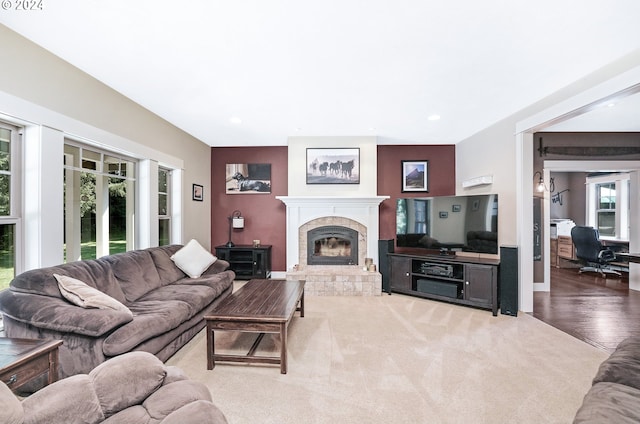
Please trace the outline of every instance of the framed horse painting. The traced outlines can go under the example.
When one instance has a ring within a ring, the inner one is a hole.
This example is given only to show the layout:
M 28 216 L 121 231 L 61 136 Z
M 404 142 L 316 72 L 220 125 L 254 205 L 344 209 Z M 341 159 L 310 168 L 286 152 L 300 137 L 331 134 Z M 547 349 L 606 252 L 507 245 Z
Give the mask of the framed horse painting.
M 360 152 L 360 148 L 306 148 L 306 184 L 360 184 L 360 179 L 359 170 Z

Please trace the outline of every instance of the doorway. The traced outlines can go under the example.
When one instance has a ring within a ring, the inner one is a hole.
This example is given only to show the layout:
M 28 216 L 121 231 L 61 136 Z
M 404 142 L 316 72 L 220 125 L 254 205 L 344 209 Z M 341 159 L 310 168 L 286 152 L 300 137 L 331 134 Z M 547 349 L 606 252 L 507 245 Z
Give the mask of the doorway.
M 629 98 L 637 102 L 640 98 L 640 66 L 609 79 L 605 82 L 520 121 L 516 125 L 516 157 L 519 186 L 516 203 L 518 238 L 518 243 L 521 248 L 519 278 L 520 297 L 519 302 L 522 312 L 533 312 L 533 297 L 534 291 L 546 289 L 534 281 L 533 212 L 533 184 L 532 179 L 533 171 L 534 133 L 548 130 L 583 131 L 591 111 L 598 114 L 605 109 L 598 106 L 608 104 L 614 99 L 624 99 Z M 607 131 L 613 132 L 626 131 L 640 131 L 640 129 L 628 130 L 632 125 L 639 126 L 637 120 L 609 119 L 611 127 L 605 127 L 606 120 L 597 119 L 593 122 L 599 124 L 601 128 L 591 128 L 585 131 Z M 630 288 L 640 291 L 640 271 L 634 263 L 630 267 Z M 630 249 L 640 249 L 640 226 L 635 226 L 630 235 Z M 581 129 L 574 129 L 553 127 L 576 120 Z M 637 211 L 640 204 L 637 191 L 631 198 L 631 209 Z M 548 181 L 550 171 L 545 169 L 544 178 Z M 619 129 L 624 123 L 629 124 L 626 130 Z M 549 201 L 548 194 L 545 194 L 545 204 Z M 549 262 L 547 253 L 544 261 Z M 635 171 L 636 186 L 638 176 Z M 549 263 L 545 263 L 546 270 Z

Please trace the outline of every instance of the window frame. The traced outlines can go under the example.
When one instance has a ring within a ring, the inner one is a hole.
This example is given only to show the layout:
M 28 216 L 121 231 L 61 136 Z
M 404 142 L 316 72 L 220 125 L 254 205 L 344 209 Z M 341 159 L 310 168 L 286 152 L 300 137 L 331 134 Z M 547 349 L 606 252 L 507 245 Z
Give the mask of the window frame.
M 135 231 L 138 204 L 135 199 L 138 195 L 138 175 L 140 168 L 140 161 L 135 158 L 107 149 L 84 143 L 65 137 L 63 145 L 77 149 L 78 161 L 70 164 L 63 164 L 63 172 L 76 172 L 92 174 L 104 180 L 100 184 L 108 186 L 110 179 L 114 178 L 123 180 L 134 185 L 127 192 L 127 196 L 132 196 L 130 203 L 134 209 L 126 220 L 133 219 L 127 223 L 126 238 L 126 251 L 135 249 L 137 237 Z M 96 234 L 96 257 L 101 257 L 110 254 L 108 226 L 102 229 L 108 234 Z M 117 174 L 121 172 L 114 173 L 104 165 L 110 162 L 106 159 L 119 159 L 118 168 L 120 172 L 123 165 L 128 169 L 127 163 L 132 165 L 133 175 L 127 170 L 124 176 Z M 107 197 L 97 202 L 108 209 L 109 202 L 107 189 Z M 85 162 L 95 163 L 95 168 L 84 166 Z M 65 151 L 64 156 L 72 156 Z M 90 259 L 79 256 L 81 260 Z M 64 262 L 70 262 L 68 256 Z M 65 234 L 65 239 L 69 238 Z M 96 228 L 98 232 L 102 231 Z
M 161 245 L 160 238 L 160 221 L 168 221 L 169 231 L 169 239 L 167 244 L 171 244 L 173 242 L 172 219 L 172 177 L 173 169 L 159 165 L 158 170 L 158 178 L 160 178 L 160 173 L 162 172 L 166 173 L 166 192 L 160 191 L 160 187 L 158 183 L 158 198 L 159 200 L 161 195 L 166 196 L 166 213 L 161 215 L 160 208 L 160 203 L 158 200 L 158 245 Z
M 598 221 L 598 216 L 599 212 L 613 210 L 615 217 L 615 228 L 613 236 L 600 234 L 600 238 L 607 240 L 613 240 L 628 241 L 630 232 L 630 173 L 613 173 L 609 174 L 592 176 L 587 177 L 585 182 L 586 186 L 586 224 L 595 228 L 600 232 Z M 616 195 L 615 209 L 601 209 L 599 200 L 598 185 L 614 184 Z
M 24 128 L 13 125 L 5 121 L 0 121 L 0 128 L 11 131 L 10 139 L 9 154 L 9 171 L 0 171 L 2 174 L 10 176 L 9 192 L 9 215 L 0 215 L 0 225 L 13 225 L 13 276 L 20 274 L 24 270 L 23 257 L 24 240 L 22 228 L 22 180 L 23 182 L 22 173 L 23 165 L 22 161 L 23 153 L 23 136 Z M 4 329 L 2 317 L 0 314 L 0 332 Z

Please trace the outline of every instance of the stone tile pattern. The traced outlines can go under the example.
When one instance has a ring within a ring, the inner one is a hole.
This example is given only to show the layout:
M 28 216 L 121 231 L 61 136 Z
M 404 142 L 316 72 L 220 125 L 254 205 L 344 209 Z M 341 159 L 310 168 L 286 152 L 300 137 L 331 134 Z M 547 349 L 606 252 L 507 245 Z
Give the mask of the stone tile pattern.
M 296 271 L 289 271 L 286 275 L 286 280 L 305 280 L 305 295 L 316 296 L 379 296 L 382 292 L 382 275 L 378 272 L 374 272 L 364 271 L 360 266 L 350 265 L 335 266 L 315 265 L 301 267 Z
M 299 229 L 299 263 L 296 269 L 286 272 L 286 280 L 305 280 L 305 295 L 314 296 L 380 296 L 382 292 L 382 275 L 378 272 L 370 272 L 363 269 L 367 252 L 366 227 L 354 220 L 345 217 L 329 216 L 315 219 L 304 224 Z M 358 265 L 307 265 L 307 231 L 326 225 L 337 225 L 356 230 L 358 234 Z

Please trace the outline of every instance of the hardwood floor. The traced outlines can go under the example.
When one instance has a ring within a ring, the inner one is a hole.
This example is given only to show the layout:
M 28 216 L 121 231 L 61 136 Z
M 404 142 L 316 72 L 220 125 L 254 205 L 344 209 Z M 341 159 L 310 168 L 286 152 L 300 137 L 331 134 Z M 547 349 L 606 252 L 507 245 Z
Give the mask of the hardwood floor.
M 551 267 L 551 292 L 535 292 L 533 316 L 577 338 L 611 353 L 619 342 L 631 335 L 640 335 L 640 292 L 628 289 L 628 279 L 626 274 L 621 278 L 603 278 L 591 272 L 580 274 L 576 268 L 559 268 Z

